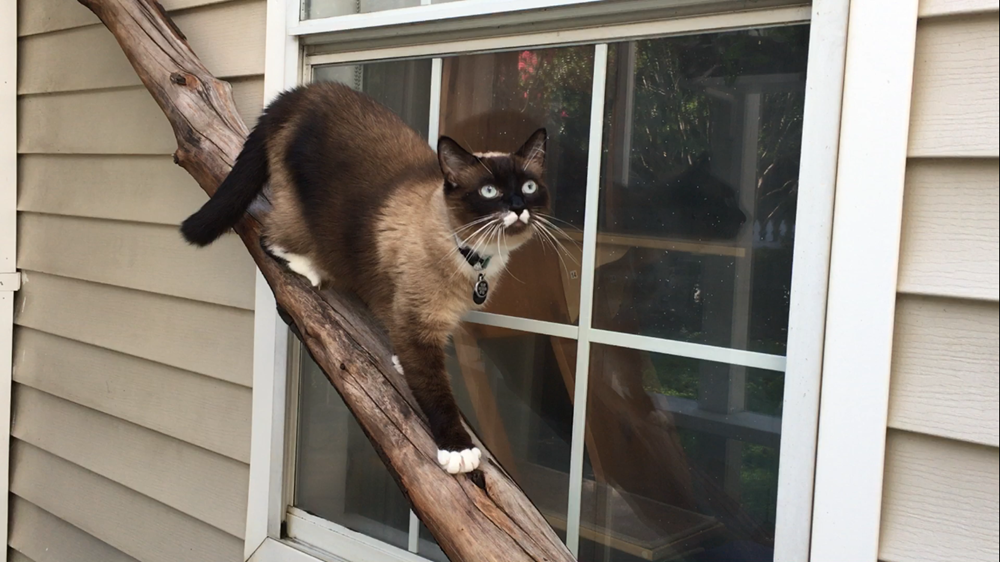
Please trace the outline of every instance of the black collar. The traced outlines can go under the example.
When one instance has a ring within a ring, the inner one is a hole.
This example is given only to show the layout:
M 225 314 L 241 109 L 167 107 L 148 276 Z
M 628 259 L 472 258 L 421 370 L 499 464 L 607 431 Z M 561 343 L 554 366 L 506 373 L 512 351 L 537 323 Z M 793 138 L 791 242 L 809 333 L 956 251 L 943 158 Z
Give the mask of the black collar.
M 490 256 L 484 257 L 473 249 L 459 244 L 458 249 L 466 260 L 474 270 L 479 271 L 485 270 L 489 263 L 491 258 Z

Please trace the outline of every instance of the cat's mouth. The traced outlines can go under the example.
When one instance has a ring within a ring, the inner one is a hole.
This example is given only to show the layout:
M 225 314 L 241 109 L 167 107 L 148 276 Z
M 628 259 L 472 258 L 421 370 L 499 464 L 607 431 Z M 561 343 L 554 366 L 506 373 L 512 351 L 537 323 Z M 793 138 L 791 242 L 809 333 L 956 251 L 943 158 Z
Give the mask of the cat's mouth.
M 519 232 L 526 229 L 532 219 L 531 212 L 525 209 L 519 213 L 512 211 L 508 211 L 500 217 L 506 230 L 513 232 Z

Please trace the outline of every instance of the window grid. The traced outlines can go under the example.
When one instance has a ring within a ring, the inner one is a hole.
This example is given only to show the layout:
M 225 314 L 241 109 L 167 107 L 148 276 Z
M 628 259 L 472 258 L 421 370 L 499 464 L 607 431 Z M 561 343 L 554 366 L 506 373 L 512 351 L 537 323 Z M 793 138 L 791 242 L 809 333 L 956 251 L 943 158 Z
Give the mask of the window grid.
M 584 438 L 591 343 L 603 344 L 781 372 L 786 368 L 786 356 L 596 329 L 591 326 L 594 291 L 595 262 L 603 132 L 608 43 L 596 43 L 588 163 L 579 318 L 577 326 L 477 311 L 468 314 L 463 321 L 576 340 L 578 344 L 570 469 L 566 543 L 575 556 L 578 552 L 583 476 Z M 416 53 L 411 49 L 381 49 L 374 51 L 302 56 L 302 76 L 310 81 L 314 67 L 323 64 L 340 64 L 372 62 L 413 57 L 423 58 L 430 54 L 468 54 L 476 51 L 471 44 L 480 42 L 474 39 L 467 48 L 454 48 L 458 43 L 430 45 L 427 53 Z M 810 19 L 798 8 L 777 8 L 765 16 L 745 17 L 739 26 L 731 26 L 718 14 L 704 17 L 716 25 L 703 25 L 700 17 L 692 18 L 686 25 L 696 24 L 698 32 L 716 31 L 765 25 L 801 23 Z M 434 139 L 439 135 L 442 67 L 442 57 L 432 58 L 428 139 Z M 419 540 L 419 519 L 410 512 L 408 551 L 416 553 Z M 613 40 L 634 40 L 642 37 L 619 32 Z M 667 21 L 656 23 L 668 25 L 656 36 L 676 35 Z M 514 48 L 501 39 L 493 51 Z M 539 42 L 538 46 L 561 46 L 563 41 Z M 520 39 L 516 48 L 528 48 Z M 627 28 L 639 24 L 627 24 L 619 27 Z

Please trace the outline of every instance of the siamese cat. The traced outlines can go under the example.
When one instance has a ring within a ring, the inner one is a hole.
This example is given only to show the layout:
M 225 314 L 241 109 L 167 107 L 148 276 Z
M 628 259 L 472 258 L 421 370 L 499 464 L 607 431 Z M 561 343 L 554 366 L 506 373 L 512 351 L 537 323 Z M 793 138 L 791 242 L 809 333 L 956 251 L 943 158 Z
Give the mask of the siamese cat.
M 232 170 L 211 199 L 183 223 L 181 231 L 190 243 L 205 247 L 235 225 L 268 182 L 273 209 L 263 224 L 262 246 L 315 286 L 328 285 L 356 292 L 388 330 L 395 353 L 393 363 L 403 375 L 429 421 L 440 465 L 452 475 L 477 469 L 481 455 L 465 429 L 445 371 L 445 346 L 464 313 L 484 304 L 512 252 L 549 224 L 543 214 L 549 207 L 549 192 L 543 181 L 547 137 L 545 129 L 536 130 L 515 153 L 470 153 L 449 137 L 439 138 L 437 155 L 420 136 L 386 108 L 368 96 L 336 83 L 316 83 L 283 93 L 266 110 L 247 140 Z

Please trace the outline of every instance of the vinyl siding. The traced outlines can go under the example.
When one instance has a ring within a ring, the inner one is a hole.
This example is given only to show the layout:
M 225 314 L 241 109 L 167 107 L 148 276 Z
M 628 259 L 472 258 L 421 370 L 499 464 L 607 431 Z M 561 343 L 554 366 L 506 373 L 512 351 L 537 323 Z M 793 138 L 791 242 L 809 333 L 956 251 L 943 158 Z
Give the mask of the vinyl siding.
M 1000 552 L 998 465 L 1000 374 L 1000 274 L 1000 169 L 998 158 L 998 3 L 994 0 L 923 0 L 918 25 L 900 261 L 879 556 L 885 562 L 976 562 L 996 560 Z
M 254 265 L 234 236 L 202 251 L 186 246 L 175 227 L 207 199 L 201 190 L 171 159 L 176 146 L 169 124 L 138 80 L 111 34 L 80 4 L 63 0 L 19 0 L 18 267 L 24 274 L 15 309 L 10 558 L 21 562 L 230 562 L 242 559 L 249 470 L 253 328 Z M 265 0 L 162 0 L 211 72 L 230 81 L 240 113 L 251 126 L 262 109 Z

